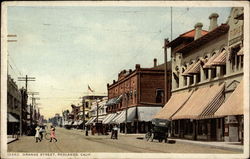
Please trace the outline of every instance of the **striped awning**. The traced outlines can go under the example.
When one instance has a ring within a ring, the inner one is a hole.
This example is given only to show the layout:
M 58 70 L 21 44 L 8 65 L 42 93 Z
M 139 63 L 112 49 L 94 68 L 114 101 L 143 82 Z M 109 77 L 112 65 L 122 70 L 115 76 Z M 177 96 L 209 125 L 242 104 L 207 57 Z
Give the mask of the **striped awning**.
M 103 124 L 107 124 L 113 119 L 117 116 L 117 113 L 112 113 L 110 114 L 109 114 L 104 118 L 102 122 Z
M 190 76 L 190 74 L 188 73 L 191 68 L 192 70 L 192 67 L 196 64 L 194 63 L 190 64 L 189 66 L 187 66 L 186 70 L 181 74 L 184 76 Z
M 240 56 L 244 55 L 244 48 L 242 46 L 241 48 L 237 53 L 238 56 Z
M 93 122 L 96 118 L 97 117 L 92 117 L 84 124 L 88 125 L 92 123 L 93 123 Z
M 219 54 L 220 53 L 217 53 L 215 54 L 211 57 L 209 58 L 207 62 L 203 65 L 203 68 L 214 68 L 214 65 L 213 67 L 212 63 L 214 60 Z
M 207 86 L 207 87 L 200 88 L 195 91 L 194 92 L 190 98 L 184 105 L 172 118 L 173 119 L 198 119 L 211 118 L 221 105 L 223 103 L 224 99 L 224 89 L 225 85 L 224 83 L 220 85 L 215 85 L 211 87 Z
M 243 93 L 243 79 L 241 82 L 234 91 L 231 95 L 221 107 L 215 112 L 215 116 L 219 116 L 219 117 L 223 116 L 234 115 L 242 115 L 244 114 L 243 103 L 243 98 L 244 100 Z
M 200 73 L 201 62 L 199 59 L 199 61 L 195 63 L 193 67 L 188 71 L 188 74 L 196 74 Z
M 185 104 L 192 94 L 193 91 L 188 92 L 188 91 L 184 92 L 180 92 L 179 94 L 179 92 L 172 94 L 171 98 L 169 100 L 159 113 L 156 114 L 153 118 L 161 119 L 165 119 L 170 120 L 173 115 Z
M 226 61 L 227 53 L 229 53 L 225 50 L 224 50 L 210 63 L 213 65 L 226 65 Z

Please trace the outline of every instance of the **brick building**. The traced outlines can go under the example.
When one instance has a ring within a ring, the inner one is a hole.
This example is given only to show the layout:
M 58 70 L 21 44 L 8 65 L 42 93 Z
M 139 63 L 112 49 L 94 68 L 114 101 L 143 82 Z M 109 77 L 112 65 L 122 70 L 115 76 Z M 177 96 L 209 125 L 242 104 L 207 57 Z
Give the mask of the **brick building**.
M 125 125 L 127 121 L 127 128 L 128 132 L 146 132 L 150 127 L 150 123 L 152 116 L 160 110 L 164 104 L 164 88 L 165 84 L 164 77 L 164 65 L 157 66 L 157 61 L 158 60 L 154 59 L 154 67 L 150 68 L 141 68 L 139 64 L 135 64 L 135 70 L 132 71 L 131 69 L 128 71 L 124 70 L 119 73 L 117 82 L 114 79 L 112 84 L 107 84 L 108 93 L 107 112 L 110 114 L 104 120 L 104 124 L 116 123 L 120 124 L 120 128 L 121 132 L 125 132 Z M 168 72 L 169 81 L 171 80 L 171 71 Z M 170 89 L 168 91 L 170 94 Z M 170 81 L 169 86 L 171 85 Z

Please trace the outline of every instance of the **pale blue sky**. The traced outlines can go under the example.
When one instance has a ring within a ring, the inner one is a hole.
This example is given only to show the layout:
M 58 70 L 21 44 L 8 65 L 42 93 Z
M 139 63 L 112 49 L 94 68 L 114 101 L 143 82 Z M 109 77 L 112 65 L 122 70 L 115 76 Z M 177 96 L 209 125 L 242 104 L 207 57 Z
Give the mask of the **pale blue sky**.
M 71 103 L 79 104 L 79 96 L 86 95 L 88 83 L 98 94 L 107 92 L 106 84 L 111 83 L 113 79 L 117 80 L 117 74 L 124 69 L 134 69 L 135 64 L 139 63 L 143 67 L 152 67 L 153 63 L 153 58 L 157 58 L 159 63 L 163 63 L 163 38 L 170 38 L 170 7 L 72 7 L 31 7 L 13 6 L 8 8 L 8 34 L 16 34 L 18 42 L 8 44 L 8 51 L 12 68 L 9 69 L 13 78 L 17 81 L 17 76 L 27 75 L 36 77 L 36 82 L 30 82 L 29 87 L 29 91 L 35 91 L 40 93 L 41 112 L 47 117 L 60 113 L 63 109 L 70 108 Z M 208 29 L 209 23 L 209 15 L 214 12 L 220 15 L 218 23 L 225 23 L 231 8 L 175 8 L 173 10 L 173 39 L 179 35 L 194 28 L 195 23 L 202 22 L 204 26 L 203 29 Z M 17 82 L 20 87 L 25 83 Z

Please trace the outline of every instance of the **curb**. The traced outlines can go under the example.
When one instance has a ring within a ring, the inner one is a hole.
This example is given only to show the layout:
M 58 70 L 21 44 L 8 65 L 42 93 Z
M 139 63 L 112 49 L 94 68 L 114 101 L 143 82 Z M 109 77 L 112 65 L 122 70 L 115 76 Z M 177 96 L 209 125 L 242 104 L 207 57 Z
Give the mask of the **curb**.
M 8 142 L 7 140 L 7 144 L 11 143 L 18 140 L 18 138 L 16 138 Z

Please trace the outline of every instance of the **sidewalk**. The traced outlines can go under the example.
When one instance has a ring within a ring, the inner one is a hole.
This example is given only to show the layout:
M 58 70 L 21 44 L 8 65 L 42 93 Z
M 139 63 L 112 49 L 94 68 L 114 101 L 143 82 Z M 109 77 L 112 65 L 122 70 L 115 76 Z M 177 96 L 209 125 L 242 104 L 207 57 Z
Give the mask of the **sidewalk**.
M 211 147 L 218 148 L 226 150 L 232 150 L 236 151 L 243 152 L 243 148 L 244 146 L 239 142 L 224 142 L 208 141 L 197 141 L 181 139 L 171 138 L 169 139 L 174 140 L 177 142 L 182 143 L 186 143 L 195 144 L 197 145 Z
M 7 140 L 7 144 L 8 144 L 17 140 L 19 139 L 17 138 L 11 138 L 13 137 L 9 138 L 8 136 Z
M 207 141 L 198 141 L 183 139 L 169 138 L 169 140 L 173 140 L 177 142 L 175 143 L 181 143 L 197 145 L 205 147 L 217 148 L 219 149 L 235 151 L 239 152 L 243 152 L 243 148 L 244 146 L 239 142 L 225 142 Z M 143 139 L 145 136 L 145 134 L 128 134 L 120 133 L 119 131 L 118 136 L 129 137 L 131 137 L 135 139 Z M 98 136 L 97 134 L 93 136 L 92 136 L 89 131 L 89 137 L 102 137 L 103 135 Z M 78 132 L 83 132 L 82 130 L 78 130 Z
M 209 147 L 218 148 L 226 150 L 231 150 L 240 152 L 244 152 L 243 151 L 244 146 L 239 142 L 224 142 L 208 141 L 198 141 L 182 139 L 170 138 L 168 139 L 173 140 L 174 140 L 179 143 L 186 143 L 193 144 L 201 146 L 205 146 Z M 127 134 L 119 133 L 119 135 L 126 136 L 124 135 L 131 136 L 136 136 L 136 138 L 144 138 L 145 134 Z

